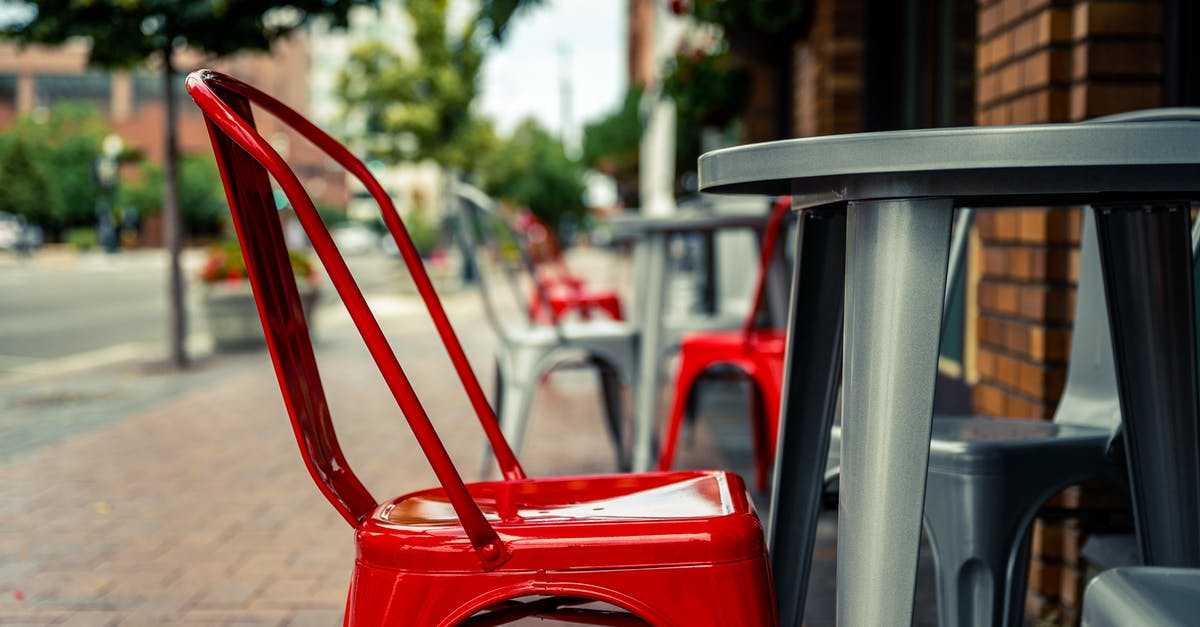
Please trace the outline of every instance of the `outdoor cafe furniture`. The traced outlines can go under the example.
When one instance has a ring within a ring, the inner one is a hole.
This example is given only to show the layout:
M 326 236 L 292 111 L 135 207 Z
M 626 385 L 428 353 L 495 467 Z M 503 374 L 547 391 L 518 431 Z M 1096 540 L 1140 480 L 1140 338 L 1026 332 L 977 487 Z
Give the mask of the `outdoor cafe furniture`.
M 595 618 L 603 624 L 704 625 L 772 625 L 776 623 L 770 576 L 761 529 L 741 478 L 722 470 L 544 479 L 527 479 L 499 427 L 418 255 L 390 199 L 360 160 L 293 110 L 243 82 L 207 69 L 189 74 L 186 88 L 204 113 L 283 396 L 303 460 L 318 488 L 355 531 L 357 551 L 345 617 L 346 625 L 445 625 L 498 623 L 503 619 L 532 615 L 578 618 L 587 608 L 570 607 L 582 599 L 604 601 L 641 619 L 613 617 L 609 611 Z M 362 182 L 377 203 L 503 469 L 504 479 L 465 485 L 298 177 L 254 127 L 251 102 L 301 134 Z M 272 197 L 269 175 L 282 187 L 442 486 L 378 502 L 357 479 L 338 446 Z
M 1082 627 L 1126 627 L 1132 625 L 1152 625 L 1156 627 L 1187 627 L 1196 624 L 1200 613 L 1200 570 L 1194 569 L 1150 567 L 1121 567 L 1102 572 L 1089 583 L 1084 594 L 1082 617 Z
M 530 319 L 557 322 L 567 315 L 575 313 L 585 320 L 590 319 L 594 312 L 602 312 L 611 320 L 624 320 L 624 309 L 619 294 L 611 288 L 597 288 L 588 285 L 586 280 L 570 270 L 562 253 L 560 244 L 551 227 L 527 210 L 524 215 L 518 217 L 516 231 L 523 242 L 533 265 L 534 283 L 531 289 L 527 310 Z
M 637 242 L 635 253 L 636 285 L 636 323 L 640 327 L 641 338 L 632 443 L 632 470 L 640 472 L 653 468 L 656 451 L 655 436 L 659 423 L 657 409 L 663 357 L 679 344 L 684 333 L 704 329 L 739 328 L 745 321 L 744 311 L 730 317 L 719 310 L 715 316 L 689 316 L 681 320 L 667 320 L 668 267 L 672 239 L 679 236 L 699 236 L 705 240 L 713 240 L 717 235 L 738 231 L 762 232 L 769 218 L 766 201 L 760 202 L 740 203 L 729 211 L 718 213 L 690 210 L 668 215 L 614 218 L 608 222 L 616 238 L 635 237 Z M 765 297 L 768 313 L 773 313 L 775 302 L 784 303 L 783 289 L 769 281 Z M 714 282 L 722 259 L 704 269 L 705 281 Z M 781 263 L 783 251 L 777 251 L 772 263 Z
M 800 215 L 775 486 L 768 535 L 784 624 L 796 624 L 802 613 L 832 416 L 837 398 L 839 368 L 844 389 L 838 541 L 837 614 L 840 625 L 902 625 L 912 622 L 916 564 L 929 457 L 933 394 L 953 207 L 1089 204 L 1096 221 L 1138 536 L 1143 558 L 1150 565 L 1200 566 L 1200 463 L 1188 202 L 1200 196 L 1200 119 L 1197 111 L 1166 110 L 1145 115 L 1072 124 L 895 131 L 781 141 L 721 150 L 703 155 L 698 165 L 702 191 L 792 195 Z
M 685 334 L 680 342 L 678 371 L 673 392 L 674 397 L 664 430 L 662 450 L 659 459 L 659 470 L 671 470 L 684 416 L 695 411 L 696 387 L 701 377 L 715 367 L 733 367 L 748 380 L 751 403 L 748 418 L 755 459 L 755 488 L 761 492 L 765 489 L 774 454 L 778 413 L 780 401 L 785 338 L 782 329 L 774 326 L 760 327 L 763 311 L 762 306 L 779 235 L 790 207 L 790 198 L 784 197 L 772 204 L 771 215 L 766 225 L 758 266 L 758 275 L 749 310 L 740 329 L 696 331 Z
M 1067 486 L 1089 480 L 1121 484 L 1119 450 L 1115 445 L 1121 418 L 1095 224 L 1084 221 L 1073 334 L 1065 388 L 1053 420 L 955 417 L 933 417 L 924 522 L 934 556 L 939 622 L 944 626 L 990 625 L 1016 627 L 1022 625 L 1029 560 L 1029 529 L 1036 514 L 1047 500 Z M 840 429 L 834 427 L 832 445 L 840 444 Z
M 522 287 L 512 275 L 505 274 L 500 278 L 510 281 L 522 319 L 515 324 L 508 324 L 502 315 L 500 290 L 492 281 L 482 251 L 486 245 L 501 248 L 507 243 L 515 248 L 519 270 L 523 272 L 543 309 L 550 309 L 554 303 L 538 279 L 530 254 L 517 234 L 509 229 L 507 221 L 498 212 L 495 202 L 481 191 L 460 181 L 454 184 L 453 193 L 458 215 L 458 236 L 463 253 L 478 270 L 475 283 L 480 293 L 485 317 L 498 338 L 495 404 L 502 431 L 518 454 L 524 441 L 534 398 L 539 388 L 538 382 L 553 369 L 571 361 L 582 361 L 597 370 L 607 428 L 614 447 L 616 466 L 624 470 L 628 468 L 630 447 L 623 390 L 637 383 L 639 329 L 632 324 L 600 318 L 585 320 L 561 320 L 555 312 L 545 312 L 540 317 L 526 310 L 520 300 Z M 484 462 L 491 468 L 490 455 Z

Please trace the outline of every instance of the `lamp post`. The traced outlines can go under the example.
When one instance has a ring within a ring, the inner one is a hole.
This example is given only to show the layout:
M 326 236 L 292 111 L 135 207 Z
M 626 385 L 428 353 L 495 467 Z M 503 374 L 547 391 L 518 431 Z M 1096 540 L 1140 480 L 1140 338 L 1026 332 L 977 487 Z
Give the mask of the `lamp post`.
M 113 214 L 119 180 L 119 157 L 124 148 L 122 139 L 113 133 L 104 138 L 100 154 L 97 158 L 94 167 L 95 179 L 100 190 L 96 203 L 97 233 L 100 245 L 106 252 L 113 253 L 118 250 L 118 240 L 116 224 Z

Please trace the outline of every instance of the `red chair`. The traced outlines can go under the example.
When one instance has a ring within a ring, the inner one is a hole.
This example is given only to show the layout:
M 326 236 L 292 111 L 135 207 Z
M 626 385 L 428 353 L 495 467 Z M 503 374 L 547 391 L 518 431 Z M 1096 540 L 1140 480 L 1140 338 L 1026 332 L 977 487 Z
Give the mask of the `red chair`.
M 303 460 L 320 491 L 355 530 L 357 553 L 345 616 L 347 625 L 433 625 L 492 624 L 527 615 L 587 617 L 587 608 L 562 608 L 585 599 L 608 602 L 628 614 L 592 613 L 603 624 L 702 625 L 774 625 L 777 621 L 762 530 L 740 477 L 723 471 L 704 471 L 541 479 L 527 479 L 504 437 L 394 206 L 364 165 L 338 143 L 285 105 L 243 82 L 207 69 L 189 74 L 186 88 L 204 113 L 279 382 Z M 359 179 L 375 198 L 496 455 L 504 480 L 465 485 L 297 176 L 254 127 L 251 103 L 293 128 Z M 378 502 L 358 480 L 338 446 L 272 196 L 268 173 L 284 191 L 438 479 L 440 487 Z M 523 605 L 512 601 L 529 595 L 541 598 Z
M 594 310 L 604 311 L 612 320 L 624 320 L 622 304 L 619 296 L 615 290 L 588 287 L 583 279 L 571 273 L 563 258 L 560 246 L 550 227 L 531 213 L 526 211 L 519 217 L 517 230 L 523 239 L 534 263 L 535 279 L 538 284 L 531 292 L 528 313 L 531 320 L 542 322 L 558 322 L 568 313 L 577 311 L 582 319 L 589 320 Z
M 731 366 L 749 378 L 751 388 L 749 416 L 756 468 L 755 475 L 756 488 L 761 491 L 765 489 L 775 450 L 781 396 L 786 334 L 783 329 L 758 329 L 756 324 L 770 266 L 774 255 L 782 223 L 790 208 L 790 198 L 784 197 L 773 204 L 761 250 L 759 273 L 752 309 L 741 329 L 736 331 L 723 330 L 696 332 L 684 335 L 681 341 L 674 399 L 663 439 L 663 449 L 659 461 L 659 470 L 671 470 L 682 422 L 694 397 L 694 387 L 701 376 L 718 366 Z

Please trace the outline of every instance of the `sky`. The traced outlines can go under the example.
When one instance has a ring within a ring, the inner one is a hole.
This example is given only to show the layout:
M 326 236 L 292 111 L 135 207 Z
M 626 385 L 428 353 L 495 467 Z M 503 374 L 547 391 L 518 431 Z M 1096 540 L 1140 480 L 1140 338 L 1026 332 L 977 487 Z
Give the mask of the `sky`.
M 544 4 L 514 18 L 504 43 L 491 51 L 484 65 L 480 106 L 483 113 L 493 119 L 499 132 L 506 135 L 526 117 L 535 117 L 547 128 L 555 132 L 562 128 L 561 82 L 565 63 L 570 81 L 570 133 L 577 143 L 582 124 L 617 108 L 625 89 L 625 0 L 547 0 Z

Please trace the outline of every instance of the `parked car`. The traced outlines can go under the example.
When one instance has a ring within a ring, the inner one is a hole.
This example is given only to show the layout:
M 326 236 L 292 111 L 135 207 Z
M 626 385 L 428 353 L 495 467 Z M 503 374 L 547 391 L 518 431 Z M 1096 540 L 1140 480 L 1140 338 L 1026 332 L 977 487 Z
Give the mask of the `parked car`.
M 23 217 L 5 212 L 0 212 L 0 250 L 19 250 L 28 251 L 33 250 L 41 246 L 44 238 L 42 228 L 37 225 L 28 224 Z

